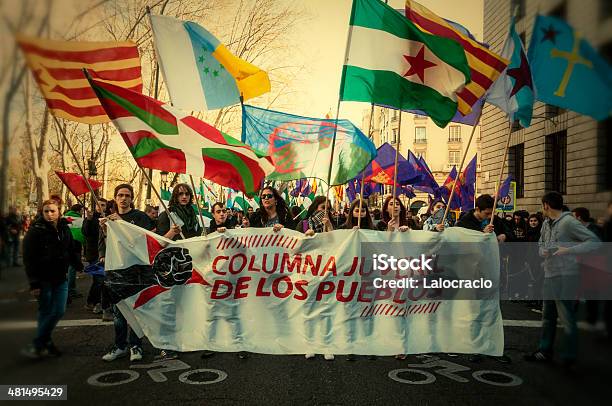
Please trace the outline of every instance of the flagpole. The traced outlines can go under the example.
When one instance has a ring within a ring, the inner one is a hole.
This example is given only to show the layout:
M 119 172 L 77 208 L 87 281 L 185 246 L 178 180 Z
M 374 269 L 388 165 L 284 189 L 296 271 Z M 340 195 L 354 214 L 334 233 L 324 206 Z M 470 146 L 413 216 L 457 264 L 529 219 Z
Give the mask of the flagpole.
M 365 171 L 366 170 L 362 171 L 362 177 L 361 181 L 359 199 L 360 199 L 359 204 L 359 210 L 358 223 L 357 227 L 360 228 L 361 220 L 361 214 L 363 199 L 364 185 Z M 368 133 L 368 138 L 371 139 L 371 135 L 372 127 L 374 112 L 374 105 L 372 102 L 371 107 L 369 124 Z
M 496 210 L 499 191 L 499 187 L 501 186 L 502 178 L 505 167 L 511 137 L 512 121 L 509 121 L 507 138 L 504 152 L 502 160 L 502 164 L 500 170 L 494 193 L 494 199 L 493 210 L 490 223 L 491 225 L 493 222 L 493 217 L 495 214 L 495 210 Z
M 191 174 L 189 175 L 192 188 L 198 210 L 199 217 L 202 224 L 202 232 L 200 235 L 204 234 L 205 236 L 206 234 L 205 228 L 202 212 L 201 214 L 201 209 L 198 197 L 195 189 L 195 185 L 193 180 L 193 176 Z
M 476 127 L 480 121 L 482 114 L 482 108 L 478 114 L 478 115 L 474 125 L 472 128 L 471 134 L 469 139 L 458 171 L 453 183 L 452 189 L 451 189 L 446 207 L 444 215 L 441 219 L 439 224 L 444 224 L 444 220 L 445 220 L 448 214 L 452 201 L 457 182 L 463 170 L 463 167 L 474 135 L 475 133 Z
M 396 149 L 394 165 L 394 174 L 392 192 L 392 200 L 394 203 L 394 207 L 393 211 L 395 212 L 395 203 L 396 205 L 395 199 L 397 187 L 397 182 L 398 162 L 399 152 L 401 141 L 401 131 L 402 111 L 400 108 L 399 110 L 398 129 L 398 133 L 396 145 Z M 394 220 L 395 219 L 395 215 L 393 215 Z M 398 227 L 399 229 L 399 224 Z
M 339 94 L 338 98 L 336 114 L 333 137 L 332 138 L 330 162 L 328 171 L 327 182 L 327 192 L 325 204 L 325 214 L 327 215 L 329 203 L 329 197 L 332 171 L 337 130 L 340 108 L 341 99 Z M 345 53 L 343 63 L 343 67 L 348 61 L 348 55 L 350 47 L 353 26 L 349 24 L 349 29 L 347 35 L 347 39 L 345 49 Z

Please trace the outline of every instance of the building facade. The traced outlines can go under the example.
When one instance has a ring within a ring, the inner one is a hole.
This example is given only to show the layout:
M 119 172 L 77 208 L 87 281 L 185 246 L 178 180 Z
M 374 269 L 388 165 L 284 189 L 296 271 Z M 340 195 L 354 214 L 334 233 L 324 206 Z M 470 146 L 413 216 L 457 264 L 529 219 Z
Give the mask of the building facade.
M 464 152 L 468 150 L 464 166 L 477 154 L 477 177 L 476 188 L 477 194 L 481 187 L 480 172 L 480 153 L 481 143 L 480 124 L 474 127 L 456 123 L 451 123 L 445 128 L 440 128 L 434 124 L 432 120 L 426 116 L 407 113 L 401 113 L 397 110 L 379 107 L 375 107 L 373 111 L 372 127 L 370 129 L 370 117 L 372 109 L 364 110 L 362 126 L 364 131 L 371 130 L 373 141 L 377 147 L 387 142 L 396 148 L 399 142 L 399 150 L 402 156 L 407 157 L 409 149 L 418 157 L 424 157 L 438 184 L 442 185 L 447 178 L 454 165 L 459 168 Z M 428 197 L 426 193 L 416 192 L 417 197 L 410 200 L 410 206 L 414 213 L 422 206 L 428 204 Z M 474 128 L 474 133 L 471 144 L 468 148 L 468 141 Z M 386 192 L 392 194 L 391 188 Z
M 547 191 L 557 191 L 563 194 L 567 205 L 571 208 L 583 206 L 591 210 L 592 218 L 603 217 L 607 204 L 612 198 L 612 160 L 609 156 L 610 143 L 607 139 L 612 135 L 611 119 L 600 122 L 579 114 L 536 101 L 531 127 L 525 129 L 509 122 L 505 114 L 496 107 L 486 104 L 481 121 L 482 129 L 482 193 L 493 193 L 499 176 L 507 138 L 510 135 L 510 146 L 502 178 L 511 173 L 516 181 L 516 208 L 535 212 L 541 210 L 541 197 Z M 612 1 L 606 0 L 484 0 L 484 42 L 489 44 L 494 51 L 500 52 L 508 32 L 511 15 L 515 14 L 516 28 L 527 48 L 530 42 L 535 17 L 538 13 L 560 17 L 565 20 L 597 49 L 607 61 L 612 61 Z

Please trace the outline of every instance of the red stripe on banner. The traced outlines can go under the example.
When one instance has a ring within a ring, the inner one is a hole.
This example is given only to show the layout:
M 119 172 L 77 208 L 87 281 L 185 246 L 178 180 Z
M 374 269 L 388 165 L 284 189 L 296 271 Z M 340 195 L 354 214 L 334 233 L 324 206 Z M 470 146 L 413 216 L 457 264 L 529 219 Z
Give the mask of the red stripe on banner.
M 259 235 L 255 244 L 255 247 L 259 247 L 262 239 L 264 237 L 261 235 Z
M 158 252 L 162 250 L 163 246 L 154 238 L 148 235 L 146 235 L 146 241 L 149 259 L 149 264 L 153 264 L 154 259 Z
M 504 69 L 506 65 L 492 54 L 478 47 L 458 34 L 453 30 L 449 28 L 418 14 L 415 10 L 408 8 L 407 10 L 410 19 L 426 30 L 433 34 L 447 38 L 453 39 L 461 44 L 466 52 L 468 52 L 492 68 L 501 73 Z
M 222 246 L 222 250 L 224 250 L 228 247 L 229 243 L 233 238 L 229 238 L 224 241 L 224 245 Z
M 390 315 L 390 316 L 394 316 L 394 315 L 399 308 L 399 306 L 395 305 L 397 306 L 394 306 L 392 311 Z
M 63 100 L 55 99 L 45 99 L 47 104 L 50 109 L 62 110 L 71 115 L 77 117 L 89 117 L 106 116 L 106 113 L 102 106 L 98 104 L 87 107 L 76 107 L 68 103 Z
M 41 56 L 49 59 L 53 59 L 65 62 L 78 62 L 86 64 L 90 64 L 102 62 L 119 61 L 128 59 L 139 58 L 138 48 L 135 46 L 107 48 L 85 51 L 62 51 L 40 47 L 30 43 L 20 41 L 20 46 L 24 52 Z
M 271 243 L 270 246 L 276 246 L 276 243 L 279 237 L 278 235 L 274 235 L 274 238 L 273 238 Z
M 218 250 L 219 250 L 221 245 L 225 240 L 226 239 L 222 237 L 222 239 L 221 237 L 216 248 Z
M 239 241 L 238 237 L 237 239 L 236 237 L 235 241 L 230 248 L 233 249 L 238 245 Z
M 282 248 L 283 243 L 282 245 L 282 241 L 286 238 L 284 236 L 280 236 L 280 237 L 276 244 L 277 246 L 281 246 Z
M 295 247 L 298 241 L 298 239 L 294 239 L 293 246 L 292 244 L 291 249 L 292 251 Z
M 110 70 L 100 70 L 98 71 L 90 70 L 90 73 L 93 78 L 111 81 L 128 81 L 138 79 L 141 77 L 141 67 L 132 67 L 130 68 L 122 68 Z M 59 68 L 45 67 L 44 69 L 56 80 L 60 81 L 63 80 L 75 80 L 84 79 L 84 74 L 81 68 Z
M 207 286 L 212 286 L 207 281 L 203 279 L 202 275 L 194 268 L 192 271 L 192 275 L 190 279 L 186 281 L 186 284 L 199 284 Z
M 142 157 L 135 159 L 141 167 L 156 169 L 162 171 L 185 173 L 185 163 L 183 151 L 160 148 Z
M 153 285 L 141 291 L 139 295 L 134 304 L 133 308 L 135 309 L 145 304 L 159 294 L 169 290 L 168 288 L 165 288 L 159 285 Z
M 438 302 L 433 305 L 435 306 L 432 306 L 432 309 L 430 313 L 435 313 L 439 307 L 441 303 L 442 302 Z
M 249 239 L 248 244 L 248 248 L 251 248 L 256 237 L 257 236 L 251 236 Z
M 261 247 L 266 247 L 268 243 L 271 239 L 271 237 L 269 234 L 268 236 L 264 236 L 263 240 L 262 241 Z
M 386 310 L 385 315 L 388 315 L 391 310 L 395 308 L 391 306 L 393 305 L 389 305 L 388 309 Z

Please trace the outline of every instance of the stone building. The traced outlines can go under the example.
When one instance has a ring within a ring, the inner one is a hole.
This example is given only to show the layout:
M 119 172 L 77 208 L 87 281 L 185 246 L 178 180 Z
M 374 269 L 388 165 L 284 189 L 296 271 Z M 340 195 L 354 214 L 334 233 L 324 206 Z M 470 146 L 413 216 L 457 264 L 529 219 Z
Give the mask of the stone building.
M 547 191 L 557 191 L 563 194 L 567 205 L 571 208 L 582 206 L 589 208 L 594 218 L 604 216 L 606 206 L 612 197 L 612 163 L 609 138 L 612 134 L 611 119 L 600 122 L 579 114 L 536 101 L 532 125 L 526 129 L 510 124 L 505 114 L 496 107 L 486 104 L 481 122 L 482 174 L 482 192 L 492 193 L 498 178 L 507 135 L 511 137 L 507 164 L 503 174 L 503 179 L 511 172 L 517 183 L 517 207 L 533 212 L 541 209 L 540 197 Z M 500 52 L 508 32 L 511 14 L 515 14 L 517 31 L 528 48 L 536 14 L 553 15 L 564 19 L 584 36 L 608 61 L 612 60 L 612 1 L 606 0 L 484 0 L 484 42 L 489 44 L 493 50 Z

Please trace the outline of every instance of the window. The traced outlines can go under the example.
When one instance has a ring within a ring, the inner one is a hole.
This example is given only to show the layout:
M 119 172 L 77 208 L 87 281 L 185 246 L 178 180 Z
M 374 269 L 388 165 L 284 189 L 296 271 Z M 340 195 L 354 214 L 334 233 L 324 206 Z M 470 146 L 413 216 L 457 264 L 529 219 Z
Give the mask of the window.
M 393 122 L 397 121 L 399 116 L 398 111 L 399 110 L 393 110 L 391 117 L 391 121 Z
M 457 125 L 451 125 L 453 126 L 449 126 L 449 137 L 448 141 L 451 142 L 460 142 L 461 140 L 461 127 Z
M 524 144 L 522 143 L 517 145 L 516 145 L 509 148 L 508 159 L 509 172 L 513 177 L 516 183 L 516 197 L 520 198 L 524 197 Z
M 519 120 L 515 120 L 512 122 L 511 131 L 512 132 L 517 131 L 522 128 L 520 124 Z
M 456 150 L 451 150 L 453 151 L 449 151 L 449 158 L 448 163 L 449 161 L 449 166 L 458 165 L 460 164 L 461 156 L 460 151 Z
M 426 137 L 426 127 L 415 127 L 415 143 L 425 143 L 427 142 Z
M 391 143 L 393 144 L 397 143 L 397 140 L 398 130 L 399 129 L 395 128 L 393 129 L 392 130 L 392 138 Z
M 562 194 L 566 194 L 567 174 L 567 134 L 565 130 L 560 132 L 549 135 L 546 138 L 546 191 L 556 191 Z
M 524 17 L 525 15 L 526 7 L 525 0 L 512 0 L 511 3 L 511 15 L 514 15 L 517 21 Z

